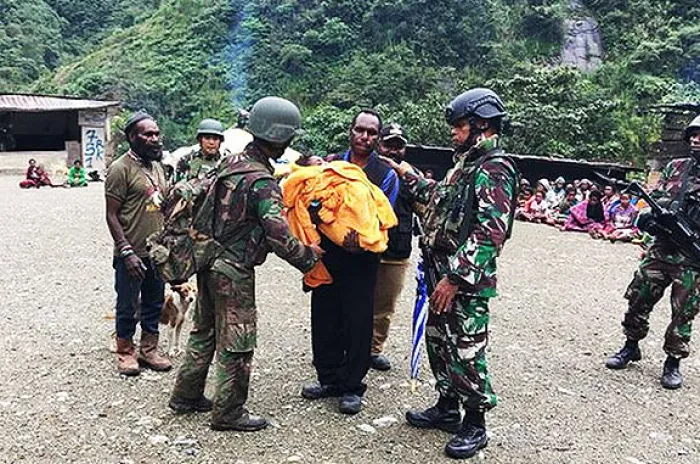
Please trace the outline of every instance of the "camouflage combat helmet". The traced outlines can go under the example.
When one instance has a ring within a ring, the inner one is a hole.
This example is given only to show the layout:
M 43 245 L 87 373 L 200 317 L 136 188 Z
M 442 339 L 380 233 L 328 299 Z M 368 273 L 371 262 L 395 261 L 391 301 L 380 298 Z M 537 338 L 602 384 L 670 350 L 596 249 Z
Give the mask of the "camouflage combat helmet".
M 498 95 L 490 89 L 482 88 L 474 88 L 463 93 L 457 97 L 446 107 L 445 114 L 447 122 L 452 126 L 461 119 L 474 116 L 484 119 L 489 119 L 503 117 L 507 115 L 504 104 Z
M 205 119 L 200 122 L 197 131 L 197 138 L 201 135 L 214 135 L 224 138 L 224 128 L 223 124 L 219 121 L 214 119 Z
M 698 131 L 700 130 L 700 115 L 698 115 L 692 120 L 685 130 L 685 141 L 688 142 L 690 141 L 690 137 L 693 132 Z
M 247 128 L 249 132 L 258 138 L 269 142 L 278 143 L 287 143 L 296 135 L 302 133 L 300 128 L 301 124 L 301 115 L 299 109 L 291 102 L 285 99 L 277 97 L 265 97 L 256 102 L 250 112 Z

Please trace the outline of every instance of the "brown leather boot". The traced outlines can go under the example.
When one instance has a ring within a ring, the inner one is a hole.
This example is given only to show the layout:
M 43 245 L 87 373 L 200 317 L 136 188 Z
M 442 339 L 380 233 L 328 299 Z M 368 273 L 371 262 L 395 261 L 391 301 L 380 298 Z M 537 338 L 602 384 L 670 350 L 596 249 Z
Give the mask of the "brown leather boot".
M 117 338 L 117 347 L 116 351 L 118 372 L 123 375 L 130 376 L 135 376 L 140 374 L 140 369 L 137 360 L 134 346 L 131 339 L 127 339 Z
M 157 334 L 153 334 L 142 332 L 140 348 L 140 353 L 137 361 L 144 366 L 156 371 L 169 371 L 172 367 L 170 360 L 162 356 L 158 352 L 158 343 L 159 337 Z

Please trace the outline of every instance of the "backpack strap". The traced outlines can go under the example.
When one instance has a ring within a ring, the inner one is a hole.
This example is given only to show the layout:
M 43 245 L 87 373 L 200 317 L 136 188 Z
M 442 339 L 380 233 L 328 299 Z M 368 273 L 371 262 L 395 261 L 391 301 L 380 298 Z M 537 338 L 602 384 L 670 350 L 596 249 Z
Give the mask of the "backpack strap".
M 211 182 L 207 187 L 201 199 L 193 207 L 193 217 L 192 226 L 197 232 L 210 237 L 221 244 L 225 248 L 230 241 L 248 233 L 256 226 L 252 224 L 243 231 L 243 234 L 237 233 L 235 237 L 225 237 L 219 236 L 216 232 L 215 222 L 220 215 L 220 203 L 219 199 L 224 187 L 224 181 L 240 174 L 241 178 L 235 188 L 240 188 L 240 184 L 245 180 L 248 180 L 249 187 L 259 180 L 264 179 L 274 180 L 273 176 L 265 170 L 235 169 L 235 162 L 232 170 L 230 162 L 226 169 L 210 171 L 207 175 L 207 179 L 211 178 Z M 206 211 L 210 211 L 209 215 Z
M 513 159 L 499 149 L 490 152 L 478 158 L 474 163 L 467 182 L 466 195 L 461 205 L 463 216 L 463 220 L 458 233 L 458 242 L 461 246 L 466 241 L 473 230 L 473 210 L 476 199 L 475 184 L 475 178 L 478 171 L 486 161 L 492 160 L 498 158 L 505 159 L 512 169 L 516 177 L 512 195 L 510 212 L 508 220 L 506 237 L 508 240 L 511 236 L 514 222 L 515 210 L 517 203 L 517 185 L 519 181 L 519 172 Z

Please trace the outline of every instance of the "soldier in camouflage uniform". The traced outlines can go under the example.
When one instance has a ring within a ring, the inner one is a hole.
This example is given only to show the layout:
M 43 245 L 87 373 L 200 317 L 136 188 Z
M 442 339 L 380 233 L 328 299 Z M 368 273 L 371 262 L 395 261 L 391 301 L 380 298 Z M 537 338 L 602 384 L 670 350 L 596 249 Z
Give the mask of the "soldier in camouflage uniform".
M 423 411 L 410 411 L 405 415 L 409 424 L 421 428 L 439 429 L 458 433 L 446 444 L 445 451 L 452 458 L 468 458 L 487 445 L 484 412 L 496 406 L 497 398 L 491 387 L 485 356 L 488 337 L 489 299 L 496 296 L 496 261 L 512 226 L 518 175 L 514 162 L 498 147 L 501 124 L 506 112 L 501 99 L 490 89 L 476 88 L 463 93 L 450 103 L 445 112 L 456 148 L 455 165 L 439 183 L 414 174 L 409 164 L 392 165 L 406 183 L 415 201 L 425 206 L 422 216 L 424 227 L 422 247 L 430 250 L 432 262 L 426 263 L 434 271 L 438 281 L 434 288 L 430 288 L 430 312 L 426 327 L 426 345 L 439 396 L 438 404 Z M 467 411 L 462 421 L 461 405 Z
M 222 155 L 220 148 L 224 140 L 224 126 L 220 121 L 213 119 L 203 119 L 198 127 L 197 136 L 199 148 L 183 156 L 177 164 L 175 181 L 198 179 L 202 179 L 208 172 L 216 167 L 222 158 L 229 154 L 226 150 Z
M 628 301 L 628 308 L 622 323 L 627 340 L 622 349 L 607 360 L 606 367 L 613 369 L 623 369 L 629 362 L 641 360 L 641 352 L 638 345 L 639 340 L 645 338 L 649 329 L 648 318 L 655 304 L 661 299 L 666 288 L 671 285 L 671 297 L 672 317 L 665 334 L 664 350 L 667 354 L 661 378 L 661 385 L 668 389 L 679 389 L 683 383 L 679 367 L 680 359 L 688 357 L 692 323 L 700 308 L 700 263 L 689 257 L 663 237 L 659 236 L 655 240 L 635 274 L 624 296 Z M 670 210 L 682 206 L 695 226 L 700 228 L 700 170 L 698 166 L 700 159 L 700 115 L 687 127 L 685 136 L 691 148 L 689 157 L 672 160 L 664 169 L 659 183 L 652 195 L 658 198 L 660 204 Z M 640 216 L 638 223 L 639 227 L 653 234 L 654 224 L 650 213 Z
M 422 247 L 431 250 L 433 262 L 425 263 L 434 270 L 438 281 L 430 297 L 430 311 L 426 327 L 427 351 L 439 394 L 438 404 L 423 411 L 410 411 L 405 415 L 409 424 L 421 428 L 440 429 L 458 434 L 446 444 L 445 451 L 452 458 L 468 458 L 487 445 L 484 412 L 496 406 L 497 398 L 492 389 L 486 363 L 489 315 L 488 302 L 496 293 L 496 261 L 512 226 L 518 174 L 514 164 L 498 146 L 502 119 L 506 114 L 503 103 L 492 90 L 477 88 L 458 96 L 447 108 L 447 121 L 452 127 L 452 139 L 456 146 L 455 165 L 440 182 L 422 178 L 412 172 L 407 164 L 395 166 L 416 201 L 424 205 Z M 460 406 L 465 407 L 466 415 L 462 421 Z
M 206 271 L 198 273 L 199 304 L 195 311 L 194 322 L 186 352 L 169 405 L 174 410 L 179 413 L 213 410 L 211 426 L 214 430 L 257 431 L 269 425 L 264 418 L 250 415 L 243 407 L 247 397 L 253 351 L 256 345 L 255 266 L 263 263 L 270 250 L 303 272 L 310 270 L 322 254 L 321 249 L 314 245 L 307 247 L 292 236 L 283 213 L 282 196 L 273 174 L 269 158 L 278 159 L 299 130 L 301 119 L 298 108 L 289 101 L 274 97 L 266 97 L 257 102 L 252 110 L 248 129 L 255 138 L 241 154 L 229 156 L 217 169 L 216 208 L 212 207 L 213 235 L 226 249 Z M 204 397 L 205 379 L 216 351 L 218 355 L 214 404 Z

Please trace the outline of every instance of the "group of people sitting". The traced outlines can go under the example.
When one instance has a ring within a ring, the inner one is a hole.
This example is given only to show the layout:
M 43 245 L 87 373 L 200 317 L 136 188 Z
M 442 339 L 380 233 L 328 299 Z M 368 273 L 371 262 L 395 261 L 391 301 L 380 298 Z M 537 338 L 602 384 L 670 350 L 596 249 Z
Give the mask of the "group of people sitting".
M 77 159 L 73 162 L 73 166 L 69 169 L 66 180 L 63 184 L 54 184 L 43 165 L 37 164 L 36 159 L 29 159 L 29 165 L 25 174 L 25 178 L 19 184 L 20 188 L 26 189 L 33 188 L 39 188 L 43 186 L 56 187 L 86 187 L 88 182 L 85 169 L 82 165 L 81 159 Z M 91 179 L 94 179 L 94 175 L 91 174 Z M 100 175 L 96 173 L 98 180 Z
M 587 179 L 576 180 L 568 185 L 563 177 L 558 177 L 553 184 L 546 179 L 540 179 L 533 190 L 529 181 L 525 178 L 521 179 L 516 218 L 523 221 L 548 224 L 556 227 L 563 231 L 572 231 L 587 232 L 592 238 L 614 241 L 630 241 L 641 239 L 641 234 L 635 224 L 639 210 L 645 207 L 643 201 L 624 192 L 618 194 L 612 185 L 605 185 L 602 191 L 596 184 Z

